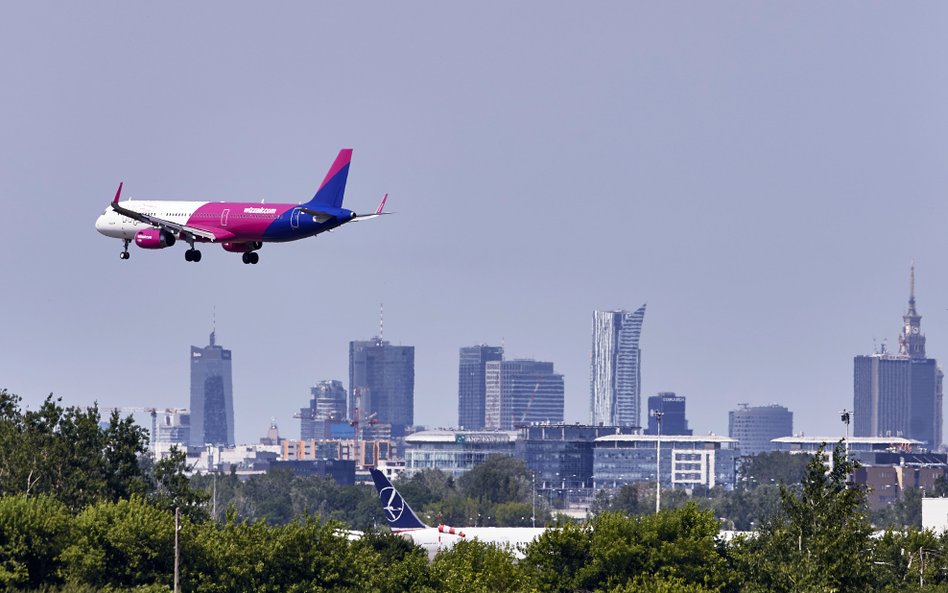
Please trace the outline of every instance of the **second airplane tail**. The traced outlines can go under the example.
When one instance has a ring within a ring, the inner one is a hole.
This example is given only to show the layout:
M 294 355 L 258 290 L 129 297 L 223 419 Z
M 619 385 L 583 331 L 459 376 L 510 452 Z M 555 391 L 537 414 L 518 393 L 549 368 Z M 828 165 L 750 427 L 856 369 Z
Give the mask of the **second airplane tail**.
M 394 532 L 408 530 L 429 528 L 417 516 L 388 479 L 382 472 L 376 469 L 371 469 L 370 471 L 383 509 L 390 528 Z

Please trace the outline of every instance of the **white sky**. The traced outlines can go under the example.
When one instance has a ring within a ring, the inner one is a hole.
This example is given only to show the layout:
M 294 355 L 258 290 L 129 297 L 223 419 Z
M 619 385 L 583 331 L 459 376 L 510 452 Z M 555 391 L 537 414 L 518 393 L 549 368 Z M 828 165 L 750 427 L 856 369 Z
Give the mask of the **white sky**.
M 292 413 L 308 401 L 310 384 L 325 378 L 347 379 L 347 342 L 377 333 L 379 302 L 385 305 L 385 338 L 416 347 L 416 423 L 450 425 L 457 421 L 457 348 L 478 343 L 505 344 L 507 355 L 553 361 L 566 380 L 568 421 L 587 420 L 591 313 L 596 308 L 634 308 L 648 302 L 643 334 L 643 397 L 668 390 L 687 397 L 690 423 L 697 432 L 727 433 L 727 412 L 740 402 L 785 404 L 794 412 L 796 432 L 842 434 L 837 412 L 852 405 L 852 359 L 886 337 L 893 349 L 908 296 L 908 265 L 918 262 L 917 302 L 931 357 L 948 358 L 946 194 L 948 190 L 948 6 L 942 3 L 834 2 L 622 2 L 338 3 L 5 3 L 0 6 L 0 223 L 5 247 L 0 253 L 0 383 L 34 406 L 51 390 L 71 405 L 188 406 L 188 346 L 205 345 L 216 306 L 218 342 L 233 350 L 237 440 L 259 439 L 274 416 L 286 436 L 299 435 Z M 264 247 L 257 267 L 209 245 L 200 264 L 185 263 L 182 247 L 118 258 L 121 245 L 94 232 L 93 223 L 124 179 L 126 194 L 137 198 L 294 201 L 309 199 L 340 147 L 355 148 L 345 205 L 370 212 L 386 191 L 394 215 L 302 242 Z

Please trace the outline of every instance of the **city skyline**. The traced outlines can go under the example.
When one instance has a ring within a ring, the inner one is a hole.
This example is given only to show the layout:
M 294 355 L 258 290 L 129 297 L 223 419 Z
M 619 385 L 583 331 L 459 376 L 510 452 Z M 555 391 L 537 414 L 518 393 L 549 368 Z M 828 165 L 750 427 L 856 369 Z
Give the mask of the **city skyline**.
M 233 370 L 237 440 L 257 440 L 274 416 L 288 434 L 315 380 L 347 377 L 347 341 L 376 334 L 378 304 L 386 305 L 385 339 L 416 347 L 415 423 L 438 427 L 456 423 L 457 348 L 480 343 L 502 345 L 509 356 L 553 361 L 564 378 L 566 420 L 589 419 L 589 312 L 650 304 L 644 328 L 641 395 L 669 391 L 686 394 L 694 434 L 727 434 L 727 411 L 741 402 L 786 404 L 806 434 L 844 435 L 838 412 L 853 405 L 853 356 L 893 333 L 893 315 L 905 311 L 904 270 L 916 259 L 930 358 L 948 360 L 948 239 L 942 228 L 948 215 L 948 81 L 939 62 L 948 50 L 948 5 L 926 2 L 909 5 L 604 3 L 592 12 L 566 2 L 409 7 L 386 4 L 283 4 L 265 12 L 213 0 L 182 12 L 138 4 L 74 6 L 16 3 L 6 7 L 2 52 L 4 131 L 0 136 L 5 226 L 0 321 L 9 344 L 0 360 L 0 384 L 35 409 L 50 392 L 76 405 L 183 407 L 190 381 L 182 366 L 182 348 L 203 342 L 213 309 L 239 362 Z M 324 237 L 263 249 L 260 265 L 248 266 L 215 248 L 192 266 L 178 254 L 137 250 L 129 261 L 118 260 L 115 244 L 93 228 L 120 183 L 130 198 L 293 203 L 309 199 L 325 173 L 325 159 L 343 147 L 354 148 L 345 202 L 358 212 L 372 211 L 386 192 L 392 215 Z

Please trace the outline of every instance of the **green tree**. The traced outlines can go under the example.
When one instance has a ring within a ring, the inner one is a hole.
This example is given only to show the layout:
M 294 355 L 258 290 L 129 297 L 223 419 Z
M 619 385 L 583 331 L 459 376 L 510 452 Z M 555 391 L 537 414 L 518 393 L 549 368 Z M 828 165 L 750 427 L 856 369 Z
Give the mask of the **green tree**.
M 59 583 L 58 571 L 60 567 L 59 557 L 63 549 L 70 543 L 73 533 L 72 517 L 65 506 L 57 500 L 46 495 L 30 496 L 20 494 L 0 498 L 0 589 L 5 590 L 27 588 L 34 589 L 42 585 Z
M 431 564 L 430 571 L 433 588 L 437 591 L 448 593 L 497 593 L 539 591 L 532 584 L 526 574 L 518 568 L 513 551 L 490 544 L 473 540 L 457 542 L 452 548 L 438 553 Z
M 137 496 L 115 502 L 100 502 L 84 509 L 76 518 L 76 534 L 72 542 L 62 553 L 63 573 L 69 582 L 87 584 L 98 587 L 126 588 L 157 583 L 165 585 L 172 585 L 174 548 L 174 517 L 172 513 L 159 509 Z
M 845 458 L 841 445 L 837 445 L 833 453 L 832 469 L 827 471 L 825 454 L 822 447 L 810 460 L 800 488 L 781 487 L 781 508 L 754 537 L 739 542 L 736 552 L 745 580 L 745 591 L 789 592 L 820 591 L 861 592 L 869 589 L 872 584 L 871 562 L 866 551 L 870 546 L 871 529 L 865 513 L 865 490 L 848 480 L 856 466 Z
M 804 478 L 809 460 L 807 456 L 782 452 L 765 452 L 743 458 L 739 469 L 738 484 L 740 488 L 751 488 L 764 485 L 770 485 L 775 486 L 780 484 L 789 485 L 799 484 Z
M 462 475 L 458 481 L 461 492 L 468 497 L 489 502 L 493 504 L 511 502 L 530 502 L 532 494 L 532 475 L 523 461 L 512 457 L 501 455 L 491 455 L 484 461 Z
M 180 508 L 182 513 L 195 522 L 204 521 L 210 516 L 205 504 L 209 498 L 209 493 L 204 490 L 192 487 L 190 480 L 186 473 L 189 469 L 186 462 L 186 453 L 173 446 L 167 456 L 154 464 L 154 477 L 157 487 L 152 497 L 153 502 L 160 508 L 173 513 L 175 508 Z

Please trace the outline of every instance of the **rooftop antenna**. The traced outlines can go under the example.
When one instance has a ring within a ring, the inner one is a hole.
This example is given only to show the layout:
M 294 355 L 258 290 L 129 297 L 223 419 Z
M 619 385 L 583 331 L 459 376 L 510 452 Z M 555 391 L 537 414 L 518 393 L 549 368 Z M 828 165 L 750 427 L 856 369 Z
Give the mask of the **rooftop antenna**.
M 384 341 L 384 303 L 380 303 L 379 324 L 379 342 Z

